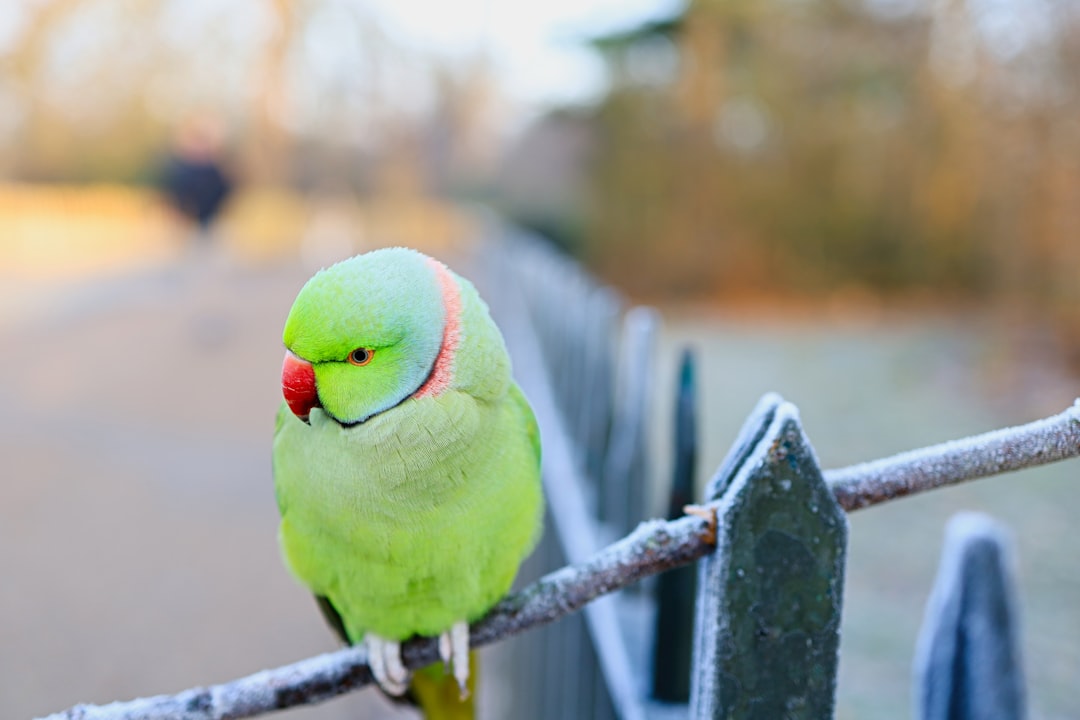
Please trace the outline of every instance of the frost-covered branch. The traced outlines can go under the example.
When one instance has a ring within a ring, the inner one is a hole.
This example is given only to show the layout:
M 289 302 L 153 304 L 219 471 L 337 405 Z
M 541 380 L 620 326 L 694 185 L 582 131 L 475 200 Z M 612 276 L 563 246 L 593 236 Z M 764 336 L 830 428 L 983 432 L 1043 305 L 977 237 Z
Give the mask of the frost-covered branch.
M 827 480 L 841 506 L 850 511 L 898 497 L 973 479 L 1080 456 L 1080 401 L 1061 414 L 1035 422 L 825 473 Z M 473 647 L 488 644 L 556 620 L 585 606 L 596 597 L 625 587 L 641 579 L 700 558 L 710 551 L 713 533 L 703 517 L 689 516 L 671 521 L 651 520 L 584 562 L 557 570 L 503 601 L 470 629 Z M 172 696 L 160 696 L 99 706 L 80 705 L 50 716 L 44 720 L 219 720 L 250 717 L 293 706 L 318 702 L 371 683 L 364 649 L 352 648 L 319 656 L 212 687 L 191 689 Z M 407 667 L 416 668 L 435 662 L 439 656 L 434 639 L 417 639 L 403 645 L 403 657 Z
M 1080 399 L 1074 405 L 1057 415 L 1019 426 L 997 430 L 983 434 L 903 453 L 883 459 L 826 472 L 825 477 L 840 505 L 848 512 L 896 498 L 973 479 L 1004 473 L 1080 456 Z

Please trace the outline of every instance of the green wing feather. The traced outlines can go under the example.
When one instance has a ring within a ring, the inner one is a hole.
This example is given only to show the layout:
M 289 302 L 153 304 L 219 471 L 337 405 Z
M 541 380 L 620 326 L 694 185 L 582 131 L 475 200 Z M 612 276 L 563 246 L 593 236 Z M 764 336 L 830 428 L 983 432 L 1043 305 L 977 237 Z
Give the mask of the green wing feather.
M 541 444 L 539 427 L 532 409 L 520 387 L 515 382 L 511 387 L 508 394 L 511 402 L 515 403 L 523 419 L 523 425 L 524 431 L 531 443 L 537 468 L 539 468 L 541 460 Z M 539 482 L 539 474 L 536 478 Z

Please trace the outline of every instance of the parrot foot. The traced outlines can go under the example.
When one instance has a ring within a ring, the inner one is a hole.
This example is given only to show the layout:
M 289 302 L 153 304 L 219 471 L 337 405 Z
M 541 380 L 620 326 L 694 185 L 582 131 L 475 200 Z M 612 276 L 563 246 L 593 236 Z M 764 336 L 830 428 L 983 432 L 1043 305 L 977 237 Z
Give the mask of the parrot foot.
M 465 700 L 469 693 L 467 686 L 470 671 L 469 664 L 469 631 L 467 621 L 458 621 L 450 629 L 439 636 L 439 655 L 448 672 L 452 670 L 459 687 L 461 700 Z
M 402 662 L 399 642 L 385 639 L 368 632 L 364 637 L 364 643 L 367 650 L 369 667 L 376 681 L 385 692 L 393 696 L 399 696 L 404 695 L 409 686 L 410 674 Z

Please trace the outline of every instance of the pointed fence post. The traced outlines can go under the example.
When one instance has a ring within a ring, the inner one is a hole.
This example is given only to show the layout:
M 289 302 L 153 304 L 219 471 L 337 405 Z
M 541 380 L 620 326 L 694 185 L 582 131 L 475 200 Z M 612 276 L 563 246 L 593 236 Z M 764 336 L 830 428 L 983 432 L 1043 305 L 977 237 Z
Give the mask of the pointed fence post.
M 689 700 L 693 633 L 693 612 L 696 583 L 696 566 L 688 565 L 659 575 L 656 588 L 657 614 L 653 661 L 653 677 L 652 698 L 669 703 L 685 703 Z M 667 517 L 673 519 L 684 515 L 683 507 L 693 501 L 697 451 L 696 408 L 696 390 L 693 353 L 687 348 L 681 358 L 676 399 L 673 476 Z
M 1012 553 L 1007 531 L 990 517 L 977 513 L 961 513 L 950 519 L 935 585 L 928 602 L 915 658 L 916 716 L 922 720 L 1020 720 L 1025 717 L 1025 686 L 1018 646 L 1016 605 L 1011 557 Z
M 771 394 L 760 400 L 710 487 L 709 500 L 719 499 L 717 549 L 702 562 L 699 583 L 690 718 L 817 719 L 832 717 L 834 709 L 847 526 L 846 517 L 824 481 L 812 449 L 801 428 L 796 407 Z

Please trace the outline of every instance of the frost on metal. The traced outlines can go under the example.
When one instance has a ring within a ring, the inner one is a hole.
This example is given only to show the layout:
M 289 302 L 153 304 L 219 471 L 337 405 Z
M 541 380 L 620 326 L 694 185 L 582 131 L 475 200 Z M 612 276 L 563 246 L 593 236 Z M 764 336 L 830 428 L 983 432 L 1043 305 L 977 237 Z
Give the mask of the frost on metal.
M 773 394 L 760 401 L 710 489 L 719 495 L 717 550 L 702 563 L 697 612 L 698 618 L 691 709 L 693 718 L 736 717 L 742 718 L 831 717 L 834 706 L 847 526 L 846 518 L 823 479 L 813 451 L 800 426 L 797 409 Z
M 915 656 L 916 716 L 922 720 L 1019 720 L 1025 717 L 1025 692 L 1017 629 L 1017 612 L 1013 579 L 1011 543 L 1004 528 L 984 514 L 962 513 L 953 517 L 948 526 L 937 578 L 928 602 Z

